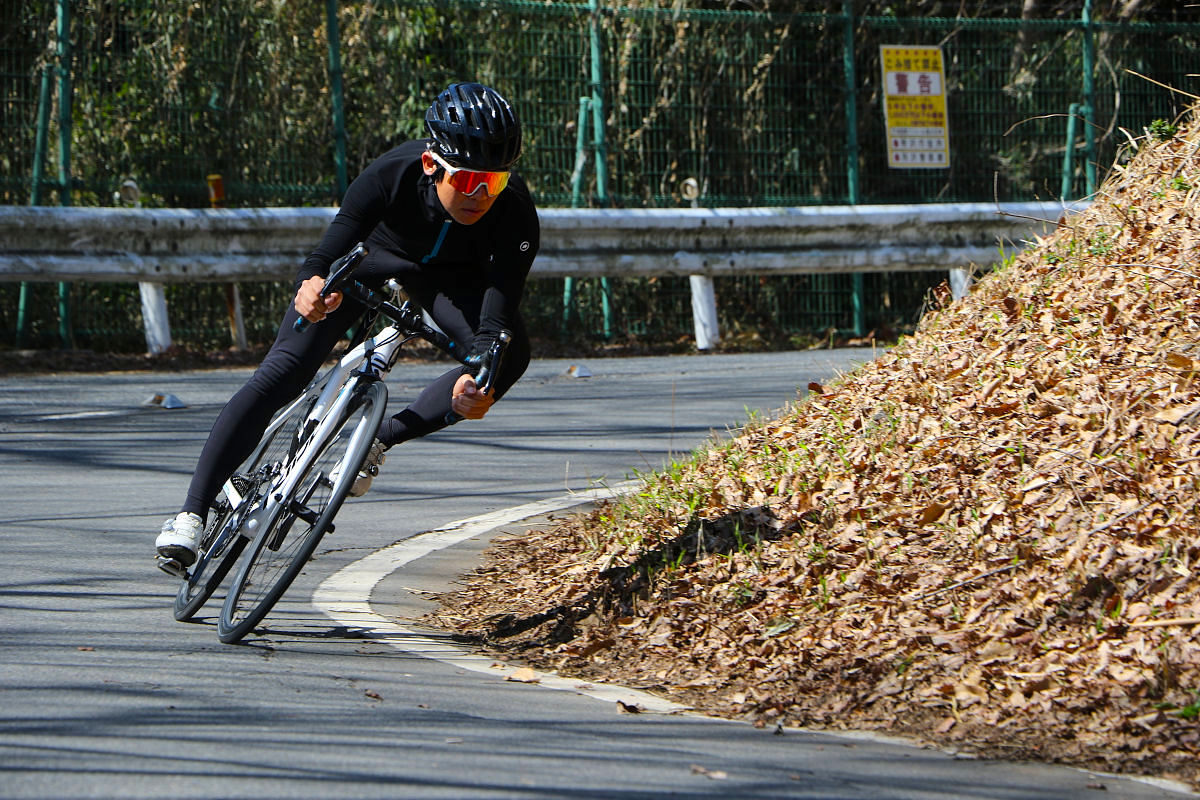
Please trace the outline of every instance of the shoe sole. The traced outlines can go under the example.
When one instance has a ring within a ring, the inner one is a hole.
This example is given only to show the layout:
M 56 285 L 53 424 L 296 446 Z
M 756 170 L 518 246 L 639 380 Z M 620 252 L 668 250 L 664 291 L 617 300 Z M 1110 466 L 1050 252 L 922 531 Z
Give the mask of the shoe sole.
M 166 545 L 157 548 L 157 553 L 160 558 L 175 562 L 185 568 L 190 566 L 196 561 L 196 553 L 192 550 L 186 547 L 179 545 Z

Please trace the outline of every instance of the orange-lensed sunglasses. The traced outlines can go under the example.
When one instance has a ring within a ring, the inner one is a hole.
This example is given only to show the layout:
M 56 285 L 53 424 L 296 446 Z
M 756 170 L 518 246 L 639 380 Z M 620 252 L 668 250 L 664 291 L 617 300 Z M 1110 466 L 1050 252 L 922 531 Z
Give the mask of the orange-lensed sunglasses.
M 447 163 L 433 150 L 429 150 L 430 155 L 436 163 L 446 171 L 446 179 L 450 186 L 462 194 L 470 196 L 476 194 L 481 187 L 485 187 L 488 196 L 496 196 L 506 187 L 511 173 L 506 171 L 475 171 L 453 166 Z

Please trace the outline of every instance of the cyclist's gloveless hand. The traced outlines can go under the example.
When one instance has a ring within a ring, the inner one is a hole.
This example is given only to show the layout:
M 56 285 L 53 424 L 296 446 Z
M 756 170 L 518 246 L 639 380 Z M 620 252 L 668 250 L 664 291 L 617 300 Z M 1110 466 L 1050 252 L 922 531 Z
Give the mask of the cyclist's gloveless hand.
M 494 402 L 494 398 L 489 394 L 482 393 L 471 375 L 462 375 L 457 381 L 452 391 L 452 410 L 458 415 L 467 419 L 482 419 Z
M 313 276 L 304 281 L 297 292 L 294 302 L 297 312 L 308 321 L 314 323 L 321 321 L 329 313 L 333 311 L 341 304 L 343 297 L 341 292 L 334 292 L 323 298 L 319 295 L 326 280 L 320 276 Z

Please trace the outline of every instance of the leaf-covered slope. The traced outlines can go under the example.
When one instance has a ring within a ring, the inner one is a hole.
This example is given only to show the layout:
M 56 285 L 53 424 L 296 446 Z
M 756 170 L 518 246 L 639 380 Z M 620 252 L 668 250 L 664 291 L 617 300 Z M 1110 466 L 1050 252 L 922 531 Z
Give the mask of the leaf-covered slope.
M 1196 195 L 1200 188 L 1200 130 L 1191 126 L 1167 141 L 1146 139 L 1131 162 L 1112 175 L 1089 210 L 1062 222 L 1057 232 L 981 281 L 969 296 L 927 315 L 918 333 L 833 387 L 819 387 L 777 419 L 757 424 L 645 483 L 635 495 L 543 532 L 503 542 L 461 593 L 446 597 L 440 620 L 546 667 L 658 689 L 711 712 L 806 725 L 888 729 L 995 755 L 1039 757 L 1132 772 L 1200 777 L 1200 508 L 1200 286 Z

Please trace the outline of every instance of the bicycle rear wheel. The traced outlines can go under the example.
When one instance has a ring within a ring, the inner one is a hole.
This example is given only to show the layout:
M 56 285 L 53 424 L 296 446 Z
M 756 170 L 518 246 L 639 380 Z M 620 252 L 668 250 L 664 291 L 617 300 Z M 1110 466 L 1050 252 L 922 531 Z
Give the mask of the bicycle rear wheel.
M 345 499 L 381 423 L 386 406 L 387 392 L 383 383 L 371 382 L 354 398 L 334 432 L 319 452 L 305 463 L 290 463 L 285 469 L 300 471 L 294 494 L 282 502 L 282 510 L 266 529 L 256 535 L 226 598 L 218 623 L 218 635 L 222 642 L 234 643 L 252 631 L 275 604 L 306 564 L 324 534 L 333 527 L 333 519 Z M 290 424 L 282 427 L 276 436 L 293 439 L 292 454 L 311 432 Z M 341 469 L 336 483 L 330 476 L 340 464 Z
M 235 511 L 223 492 L 213 505 L 208 523 L 199 543 L 200 556 L 182 582 L 176 597 L 174 607 L 174 618 L 179 621 L 189 621 L 214 593 L 236 562 L 248 541 L 238 530 L 230 527 L 236 524 L 231 515 Z M 245 490 L 250 483 L 236 475 L 233 479 L 239 490 Z

